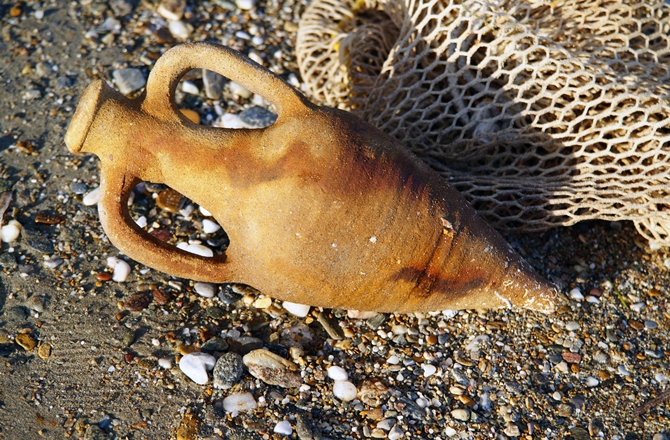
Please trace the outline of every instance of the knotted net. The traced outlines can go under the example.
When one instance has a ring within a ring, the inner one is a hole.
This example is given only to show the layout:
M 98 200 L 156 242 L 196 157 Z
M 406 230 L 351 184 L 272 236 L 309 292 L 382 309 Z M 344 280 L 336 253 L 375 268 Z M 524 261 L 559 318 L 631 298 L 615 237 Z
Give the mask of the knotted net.
M 297 44 L 298 65 L 311 97 L 317 101 L 349 110 L 402 142 L 446 177 L 473 203 L 479 213 L 501 230 L 539 230 L 589 219 L 632 220 L 641 234 L 656 244 L 670 245 L 670 7 L 664 2 L 593 0 L 543 2 L 538 0 L 314 0 L 301 19 Z

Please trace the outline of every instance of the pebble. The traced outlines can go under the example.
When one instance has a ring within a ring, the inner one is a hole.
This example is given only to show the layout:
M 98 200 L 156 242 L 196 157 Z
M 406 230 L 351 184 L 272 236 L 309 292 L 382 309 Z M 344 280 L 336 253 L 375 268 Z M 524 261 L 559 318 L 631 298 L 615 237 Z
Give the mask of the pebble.
M 437 368 L 434 365 L 425 363 L 421 365 L 421 366 L 423 370 L 424 377 L 429 377 L 433 375 L 437 372 Z
M 144 292 L 140 292 L 133 295 L 124 302 L 123 305 L 124 309 L 130 311 L 139 311 L 143 310 L 148 307 L 152 300 L 152 296 Z
M 273 124 L 277 119 L 277 115 L 259 106 L 254 106 L 245 110 L 238 114 L 240 120 L 250 128 L 264 128 Z
M 218 337 L 214 337 L 207 340 L 201 347 L 201 351 L 206 352 L 222 352 L 228 350 L 229 345 L 224 338 Z
M 562 357 L 566 362 L 576 364 L 580 362 L 581 360 L 581 355 L 577 353 L 567 352 L 562 352 Z
M 294 303 L 286 301 L 285 300 L 282 304 L 284 309 L 293 315 L 297 317 L 302 318 L 306 317 L 309 313 L 311 307 L 307 305 Z
M 191 81 L 186 80 L 182 82 L 182 86 L 181 88 L 184 93 L 186 93 L 194 95 L 199 95 L 200 92 L 197 86 Z
M 37 353 L 38 355 L 41 359 L 46 360 L 50 357 L 52 352 L 52 348 L 50 344 L 45 342 L 39 344 Z
M 2 226 L 0 231 L 1 237 L 3 242 L 8 243 L 13 242 L 19 238 L 21 231 L 22 226 L 18 221 L 14 220 L 10 220 L 7 225 Z
M 339 321 L 335 318 L 330 316 L 325 312 L 321 312 L 317 314 L 317 320 L 332 339 L 337 340 L 341 340 L 345 337 L 342 329 L 339 325 Z
M 22 306 L 14 306 L 8 309 L 8 317 L 13 321 L 25 321 L 30 315 L 28 309 Z
M 182 40 L 187 40 L 193 32 L 193 26 L 189 23 L 185 22 L 181 20 L 177 20 L 168 22 L 168 28 L 173 37 Z
M 174 213 L 178 212 L 182 202 L 183 198 L 182 194 L 170 188 L 167 188 L 160 191 L 156 199 L 156 203 L 158 207 L 167 212 Z
M 335 365 L 331 365 L 333 366 L 328 367 L 327 371 L 328 377 L 336 381 L 344 381 L 348 380 L 348 375 L 347 371 L 343 368 L 339 366 Z
M 213 251 L 209 248 L 201 244 L 195 244 L 197 243 L 189 244 L 182 242 L 177 245 L 177 248 L 184 250 L 191 253 L 205 257 L 213 257 Z
M 241 412 L 253 411 L 257 408 L 257 404 L 252 394 L 248 392 L 238 393 L 227 396 L 223 401 L 223 407 L 226 412 L 230 413 L 234 416 Z
M 200 115 L 195 111 L 191 109 L 187 109 L 181 108 L 180 111 L 186 118 L 192 122 L 197 125 L 201 123 Z
M 26 301 L 26 305 L 29 309 L 34 311 L 38 313 L 43 313 L 44 311 L 43 300 L 41 296 L 39 295 L 34 295 Z
M 36 346 L 37 346 L 37 342 L 33 336 L 27 333 L 23 333 L 16 336 L 15 340 L 17 344 L 27 351 L 33 351 Z
M 255 5 L 255 1 L 253 0 L 235 0 L 235 3 L 239 9 L 245 10 L 249 10 L 253 9 Z
M 44 263 L 45 267 L 52 269 L 54 269 L 64 262 L 63 261 L 59 256 L 55 254 L 51 256 L 44 259 Z
M 156 289 L 152 290 L 152 295 L 155 302 L 159 305 L 165 305 L 170 301 L 171 297 L 170 293 L 163 289 Z
M 650 330 L 654 330 L 658 328 L 658 324 L 655 321 L 651 320 L 645 320 L 644 323 L 645 328 Z
M 81 182 L 75 182 L 71 184 L 70 188 L 73 193 L 78 195 L 82 195 L 86 193 L 88 191 L 88 187 L 85 183 Z
M 350 401 L 355 399 L 357 395 L 357 390 L 354 384 L 348 381 L 344 380 L 335 380 L 333 387 L 333 394 L 339 399 L 345 401 Z
M 227 390 L 231 388 L 241 379 L 243 372 L 243 364 L 242 357 L 236 353 L 227 352 L 218 359 L 213 370 L 213 384 L 215 388 Z
M 292 362 L 265 349 L 257 349 L 250 352 L 243 357 L 243 362 L 251 375 L 270 385 L 274 385 L 286 388 L 292 388 L 302 386 L 302 379 L 297 372 L 297 366 Z
M 507 436 L 512 437 L 519 437 L 520 435 L 520 431 L 517 425 L 511 424 L 510 424 L 505 428 L 504 432 Z
M 138 68 L 123 68 L 121 69 L 117 69 L 112 72 L 113 79 L 120 92 L 124 95 L 128 95 L 142 88 L 146 85 L 146 79 L 142 71 Z
M 183 0 L 163 0 L 160 4 L 157 9 L 158 14 L 159 14 L 166 19 L 173 21 L 180 20 L 183 16 L 186 5 L 186 2 Z
M 130 14 L 133 10 L 133 5 L 130 1 L 126 0 L 112 0 L 109 4 L 116 17 L 122 17 Z
M 202 222 L 203 228 L 203 232 L 206 234 L 210 234 L 218 232 L 221 228 L 221 226 L 217 223 L 213 221 L 208 219 L 204 219 Z
M 39 231 L 23 228 L 21 232 L 23 239 L 30 248 L 36 251 L 40 252 L 44 254 L 50 254 L 54 253 L 54 247 L 50 240 L 44 236 Z
M 217 290 L 217 286 L 215 284 L 202 282 L 196 282 L 194 285 L 194 289 L 196 293 L 203 297 L 207 298 L 211 298 L 215 296 Z
M 598 379 L 592 376 L 590 376 L 586 378 L 586 385 L 589 387 L 593 387 L 598 386 L 600 382 L 599 381 Z
M 158 365 L 162 368 L 166 370 L 170 370 L 173 366 L 173 362 L 172 358 L 166 357 L 158 359 Z
M 366 324 L 370 329 L 375 330 L 377 329 L 385 323 L 387 319 L 387 315 L 383 314 L 378 314 L 366 320 Z
M 179 360 L 179 368 L 184 374 L 196 383 L 200 385 L 204 385 L 208 383 L 209 379 L 206 371 L 212 370 L 216 363 L 216 359 L 210 354 L 199 352 L 194 352 L 192 353 L 186 354 Z
M 579 329 L 580 328 L 580 324 L 574 321 L 571 321 L 567 323 L 565 327 L 567 331 L 574 331 Z
M 231 305 L 238 301 L 242 298 L 242 295 L 234 292 L 230 285 L 227 285 L 220 291 L 218 296 L 222 303 L 226 305 Z
M 97 205 L 98 201 L 99 201 L 100 189 L 101 188 L 97 187 L 86 194 L 82 199 L 82 203 L 86 206 L 92 206 Z
M 580 301 L 584 299 L 584 296 L 579 288 L 575 288 L 570 291 L 570 297 L 574 299 L 575 300 Z
M 225 78 L 217 73 L 211 70 L 203 69 L 202 75 L 205 92 L 206 97 L 213 100 L 221 99 L 223 87 L 225 82 Z
M 230 341 L 231 350 L 235 351 L 241 355 L 245 355 L 255 350 L 262 348 L 263 344 L 262 340 L 258 338 L 250 336 L 242 336 L 237 338 Z
M 236 82 L 232 81 L 231 80 L 228 84 L 231 93 L 235 96 L 239 98 L 246 99 L 250 98 L 252 96 L 252 92 L 247 89 L 243 86 Z
M 112 280 L 118 282 L 125 282 L 127 279 L 131 271 L 131 268 L 129 264 L 123 260 L 115 257 L 107 257 L 107 266 L 113 270 Z
M 388 439 L 391 440 L 397 440 L 403 437 L 404 433 L 400 428 L 400 427 L 396 425 L 390 431 L 388 435 Z
M 293 431 L 290 422 L 289 422 L 285 420 L 278 422 L 275 426 L 273 430 L 274 433 L 281 435 L 288 436 L 292 435 Z
M 568 373 L 569 371 L 569 367 L 567 362 L 563 361 L 562 361 L 555 365 L 555 368 L 559 371 L 563 373 Z
M 645 306 L 646 304 L 643 302 L 637 302 L 635 303 L 630 305 L 630 309 L 638 313 L 640 313 Z
M 456 409 L 451 411 L 451 415 L 454 419 L 465 422 L 470 420 L 470 414 L 469 410 L 460 408 L 461 409 Z
M 23 99 L 28 100 L 33 100 L 38 99 L 42 97 L 42 92 L 38 89 L 29 89 L 24 93 L 23 98 Z

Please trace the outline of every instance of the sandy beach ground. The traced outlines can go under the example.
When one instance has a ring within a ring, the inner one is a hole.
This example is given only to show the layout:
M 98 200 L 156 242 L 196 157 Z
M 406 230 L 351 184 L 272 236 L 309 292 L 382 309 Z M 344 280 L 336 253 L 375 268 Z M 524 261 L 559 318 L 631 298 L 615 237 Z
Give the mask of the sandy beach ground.
M 62 140 L 85 86 L 99 77 L 136 95 L 160 52 L 180 42 L 210 40 L 235 47 L 299 87 L 300 77 L 292 51 L 303 3 L 253 0 L 188 2 L 184 10 L 159 11 L 161 2 L 118 0 L 107 2 L 81 1 L 0 3 L 0 191 L 12 193 L 3 225 L 21 224 L 21 235 L 0 248 L 0 439 L 155 439 L 378 438 L 401 439 L 667 439 L 670 434 L 669 386 L 670 252 L 651 249 L 629 223 L 588 222 L 540 233 L 505 236 L 536 270 L 561 287 L 559 311 L 549 316 L 521 311 L 469 311 L 408 315 L 349 316 L 347 311 L 313 309 L 300 318 L 260 292 L 240 286 L 200 285 L 160 273 L 123 257 L 109 242 L 101 228 L 92 192 L 100 183 L 97 157 L 70 155 Z M 173 243 L 197 239 L 214 250 L 226 247 L 226 235 L 207 222 L 206 213 L 157 184 L 136 190 L 133 217 Z M 177 95 L 180 107 L 194 110 L 204 124 L 253 124 L 271 117 L 264 102 L 227 82 L 205 81 L 200 70 L 188 74 Z M 199 386 L 179 368 L 179 359 L 195 351 L 226 361 Z M 287 361 L 271 363 L 275 380 L 240 363 L 240 356 L 262 347 Z M 114 274 L 109 257 L 124 261 Z M 130 274 L 120 273 L 127 263 Z

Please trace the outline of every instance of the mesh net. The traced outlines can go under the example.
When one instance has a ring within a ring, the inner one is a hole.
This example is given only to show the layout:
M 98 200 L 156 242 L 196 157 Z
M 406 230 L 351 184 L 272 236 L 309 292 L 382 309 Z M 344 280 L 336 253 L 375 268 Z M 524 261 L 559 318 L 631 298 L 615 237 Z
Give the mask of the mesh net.
M 446 177 L 473 203 L 479 213 L 501 230 L 539 230 L 589 219 L 632 220 L 644 237 L 660 245 L 670 245 L 670 7 L 664 3 L 599 0 L 560 1 L 516 0 L 487 1 L 475 0 L 314 0 L 301 19 L 296 47 L 302 77 L 313 100 L 349 110 L 404 143 Z

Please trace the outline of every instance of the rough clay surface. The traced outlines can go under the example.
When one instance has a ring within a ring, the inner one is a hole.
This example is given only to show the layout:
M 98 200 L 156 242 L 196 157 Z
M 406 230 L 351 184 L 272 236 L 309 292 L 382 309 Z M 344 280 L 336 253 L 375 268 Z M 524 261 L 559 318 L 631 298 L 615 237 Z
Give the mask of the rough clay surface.
M 670 5 L 662 1 L 623 2 L 594 0 L 549 2 L 518 0 L 491 1 L 425 0 L 408 2 L 400 0 L 314 0 L 301 19 L 296 50 L 302 75 L 314 100 L 350 110 L 398 139 L 441 172 L 474 204 L 479 213 L 501 230 L 531 231 L 572 224 L 586 219 L 633 220 L 639 232 L 653 242 L 670 246 L 670 118 L 669 83 L 670 39 Z

